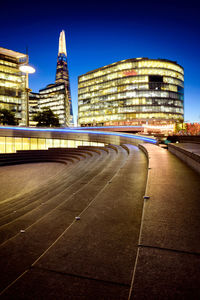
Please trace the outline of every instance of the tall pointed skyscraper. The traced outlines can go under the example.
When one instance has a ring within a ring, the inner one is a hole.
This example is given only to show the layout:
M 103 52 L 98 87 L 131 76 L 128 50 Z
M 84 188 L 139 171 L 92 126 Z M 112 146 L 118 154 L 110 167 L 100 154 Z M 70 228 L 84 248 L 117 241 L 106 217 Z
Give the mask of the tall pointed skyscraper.
M 59 43 L 59 47 L 57 61 L 56 78 L 55 83 L 47 85 L 47 87 L 40 90 L 38 96 L 38 106 L 40 110 L 47 108 L 49 108 L 58 116 L 60 125 L 64 127 L 73 125 L 73 116 L 72 109 L 71 96 L 69 78 L 68 68 L 67 61 L 67 53 L 66 48 L 65 33 L 63 29 L 60 34 Z M 33 97 L 37 97 L 34 94 Z
M 60 32 L 59 43 L 59 47 L 57 61 L 56 78 L 56 83 L 58 83 L 65 82 L 69 87 L 69 76 L 67 62 L 67 55 L 66 48 L 65 33 L 63 29 L 61 33 Z
M 69 110 L 69 119 L 67 123 L 70 125 L 74 124 L 73 123 L 73 116 L 71 98 L 71 93 L 70 88 L 69 75 L 67 61 L 67 55 L 66 46 L 65 33 L 63 29 L 61 33 L 60 32 L 59 43 L 59 47 L 57 61 L 56 78 L 55 83 L 57 84 L 64 83 L 66 91 L 66 103 L 66 110 L 70 109 Z M 68 106 L 69 103 L 69 108 Z

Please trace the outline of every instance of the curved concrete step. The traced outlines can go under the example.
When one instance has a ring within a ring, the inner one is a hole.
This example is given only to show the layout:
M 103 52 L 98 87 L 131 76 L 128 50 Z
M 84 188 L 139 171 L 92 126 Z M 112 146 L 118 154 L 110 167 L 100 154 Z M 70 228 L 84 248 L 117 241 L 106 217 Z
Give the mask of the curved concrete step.
M 91 172 L 87 172 L 87 174 L 82 174 L 81 180 L 80 178 L 79 178 L 81 174 L 79 168 L 77 171 L 77 177 L 74 177 L 72 181 L 71 178 L 69 183 L 64 182 L 60 187 L 56 189 L 56 193 L 55 194 L 55 189 L 53 189 L 53 193 L 48 190 L 48 196 L 46 192 L 45 193 L 43 198 L 40 194 L 39 196 L 39 200 L 33 201 L 30 196 L 29 194 L 29 199 L 30 205 L 23 206 L 26 204 L 22 203 L 21 205 L 23 205 L 21 209 L 18 207 L 17 211 L 13 214 L 13 209 L 11 215 L 5 216 L 1 219 L 1 224 L 5 223 L 12 222 L 12 219 L 16 219 L 22 215 L 26 214 L 30 211 L 35 208 L 42 203 L 42 208 L 44 207 L 45 211 L 48 208 L 44 206 L 45 202 L 50 202 L 51 198 L 55 197 L 59 195 L 59 193 L 63 194 L 63 193 L 67 188 L 68 192 L 70 192 L 69 190 L 71 186 L 75 184 L 76 185 L 76 189 L 78 189 L 79 185 L 81 185 L 85 184 L 95 176 L 95 174 L 101 171 L 107 163 L 107 161 L 105 161 L 103 166 L 102 162 L 101 161 L 101 165 L 94 166 L 91 164 L 92 171 Z M 82 171 L 85 173 L 85 169 Z M 109 157 L 107 157 L 108 161 Z M 97 162 L 96 160 L 95 163 Z M 16 210 L 16 205 L 15 208 Z
M 93 159 L 89 161 L 87 159 L 79 164 L 78 168 L 72 169 L 72 166 L 68 167 L 61 173 L 56 176 L 57 177 L 54 176 L 52 180 L 48 181 L 44 186 L 44 184 L 37 189 L 33 190 L 35 191 L 29 191 L 31 192 L 24 195 L 21 194 L 17 197 L 12 198 L 14 199 L 7 199 L 6 203 L 1 203 L 0 208 L 0 214 L 4 216 L 5 216 L 6 212 L 6 207 L 11 213 L 14 206 L 15 205 L 16 205 L 16 209 L 19 207 L 21 202 L 23 202 L 24 198 L 29 202 L 30 202 L 34 199 L 30 198 L 32 199 L 29 201 L 30 197 L 30 194 L 34 193 L 34 197 L 37 198 L 39 194 L 41 195 L 42 191 L 45 196 L 47 188 L 49 191 L 54 190 L 55 193 L 57 188 L 64 183 L 63 182 L 63 181 L 67 182 L 67 179 L 74 177 L 74 173 L 77 173 L 79 167 L 81 171 L 86 169 L 88 164 L 92 164 L 92 160 L 96 159 L 90 152 L 87 156 Z
M 139 151 L 128 146 L 129 154 L 123 147 L 118 147 L 118 155 L 114 149 L 115 158 L 95 177 L 78 192 L 66 201 L 39 220 L 24 232 L 19 234 L 5 243 L 0 247 L 0 255 L 5 256 L 5 263 L 2 264 L 2 270 L 1 274 L 4 274 L 1 279 L 2 288 L 4 288 L 21 276 L 16 282 L 16 286 L 22 281 L 26 283 L 26 275 L 32 264 L 31 271 L 45 269 L 49 272 L 64 274 L 66 280 L 63 287 L 67 293 L 69 290 L 69 283 L 74 281 L 76 277 L 82 278 L 79 283 L 80 289 L 82 288 L 87 277 L 91 284 L 103 282 L 107 282 L 107 291 L 110 295 L 110 289 L 115 289 L 115 298 L 109 299 L 116 299 L 116 290 L 119 285 L 123 288 L 127 300 L 131 277 L 130 275 L 134 264 L 135 254 L 135 242 L 138 237 L 138 227 L 140 226 L 141 212 L 143 203 L 141 198 L 144 192 L 146 178 L 145 173 L 146 160 L 143 154 Z M 96 284 L 96 292 L 100 291 L 101 284 Z M 139 186 L 140 178 L 142 175 L 144 184 Z M 76 221 L 74 216 L 80 216 L 80 220 Z M 11 290 L 15 287 L 15 283 L 8 289 Z M 84 289 L 86 299 L 88 290 Z M 27 284 L 24 287 L 25 291 L 28 286 Z M 99 184 L 103 185 L 98 190 Z M 41 277 L 41 283 L 45 279 Z M 62 268 L 63 272 L 59 272 Z M 25 272 L 24 276 L 21 275 Z
M 90 181 L 94 181 L 90 191 L 90 182 L 84 184 L 79 193 L 72 195 L 68 201 L 66 200 L 52 211 L 52 210 L 32 226 L 26 230 L 26 237 L 29 232 L 32 237 L 29 237 L 27 241 L 31 242 L 33 247 L 35 248 L 34 253 L 32 253 L 33 257 L 29 257 L 30 261 L 32 261 L 42 253 L 48 246 L 52 244 L 55 240 L 66 228 L 69 224 L 73 223 L 74 217 L 85 208 L 104 187 L 106 185 L 110 185 L 108 179 L 112 178 L 124 163 L 127 157 L 127 153 L 124 149 L 120 149 L 119 153 L 114 161 L 106 162 L 107 167 L 105 166 L 107 170 L 102 169 L 102 172 L 107 172 L 107 178 L 105 178 L 105 182 L 100 187 L 97 183 L 101 183 L 104 176 L 101 176 L 98 171 L 97 175 L 98 179 L 95 183 L 95 177 L 90 178 Z M 20 248 L 22 245 L 20 241 L 23 237 L 20 233 L 16 236 L 5 243 L 0 247 L 0 252 L 2 249 L 3 253 L 7 247 L 9 250 L 12 243 L 13 247 L 16 242 Z M 83 190 L 88 194 L 88 198 L 86 202 L 84 201 L 83 196 Z M 40 237 L 35 234 L 42 225 L 43 229 L 40 233 Z M 13 258 L 10 257 L 8 266 L 12 268 L 10 264 Z M 21 263 L 19 267 L 20 267 L 20 272 L 22 271 L 23 263 Z M 12 272 L 12 276 L 10 277 L 16 276 L 16 272 Z M 15 255 L 21 255 L 19 248 L 18 248 L 19 252 Z M 41 243 L 39 247 L 38 241 L 38 237 Z M 19 272 L 18 267 L 17 269 L 17 275 Z M 76 202 L 76 196 L 79 197 Z M 28 248 L 24 245 L 27 250 L 28 252 Z M 96 186 L 96 189 L 93 187 Z

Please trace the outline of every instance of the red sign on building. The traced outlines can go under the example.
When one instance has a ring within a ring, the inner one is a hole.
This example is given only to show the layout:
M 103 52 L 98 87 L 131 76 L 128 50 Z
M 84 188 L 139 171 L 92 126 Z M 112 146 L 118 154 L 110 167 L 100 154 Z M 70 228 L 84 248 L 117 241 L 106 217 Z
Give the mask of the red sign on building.
M 130 70 L 128 71 L 124 71 L 123 74 L 125 76 L 134 76 L 138 75 L 136 71 L 134 70 Z

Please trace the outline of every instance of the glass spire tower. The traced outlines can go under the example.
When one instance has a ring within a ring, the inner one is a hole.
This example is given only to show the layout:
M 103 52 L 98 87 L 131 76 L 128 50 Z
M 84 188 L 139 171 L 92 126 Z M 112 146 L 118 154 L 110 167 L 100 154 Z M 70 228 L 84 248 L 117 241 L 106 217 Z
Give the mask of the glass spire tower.
M 63 29 L 61 33 L 60 32 L 59 43 L 59 47 L 57 60 L 56 77 L 55 83 L 58 84 L 63 84 L 64 82 L 66 93 L 66 107 L 67 111 L 69 108 L 69 125 L 72 125 L 73 123 L 73 116 L 71 98 L 71 93 L 70 88 L 69 75 L 67 61 L 67 55 L 66 46 L 65 33 Z

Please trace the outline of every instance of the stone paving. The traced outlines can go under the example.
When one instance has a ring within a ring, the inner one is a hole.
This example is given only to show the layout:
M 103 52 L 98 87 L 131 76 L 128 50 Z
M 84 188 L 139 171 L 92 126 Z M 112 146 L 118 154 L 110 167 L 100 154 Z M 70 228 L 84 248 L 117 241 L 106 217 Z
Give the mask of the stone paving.
M 199 199 L 200 187 L 200 176 L 168 151 L 155 145 L 143 144 L 141 147 L 143 151 L 132 145 L 107 147 L 92 152 L 75 164 L 67 165 L 60 164 L 61 169 L 54 173 L 47 168 L 48 179 L 37 187 L 23 194 L 12 195 L 6 203 L 5 188 L 0 206 L 0 221 L 1 293 L 1 299 L 103 299 L 107 300 L 134 299 L 200 299 L 200 203 Z M 9 168 L 17 173 L 18 166 L 0 168 Z M 8 172 L 4 182 L 10 178 Z M 144 154 L 148 156 L 149 164 Z
M 143 149 L 148 152 L 149 160 L 149 172 L 146 193 L 150 198 L 145 201 L 143 212 L 143 216 L 138 249 L 137 263 L 132 284 L 132 288 L 131 299 L 200 299 L 200 203 L 199 199 L 200 189 L 200 176 L 177 158 L 166 150 L 155 146 L 146 144 Z
M 93 157 L 78 163 L 69 173 L 66 167 L 65 175 L 58 177 L 55 185 L 51 182 L 54 188 L 64 180 L 57 194 L 51 189 L 47 197 L 42 193 L 42 189 L 36 192 L 37 196 L 32 191 L 29 195 L 29 202 L 24 196 L 19 205 L 13 201 L 11 207 L 19 211 L 19 215 L 16 219 L 8 213 L 8 221 L 0 227 L 0 231 L 2 238 L 2 243 L 0 247 L 0 256 L 4 258 L 1 263 L 1 285 L 3 292 L 1 296 L 4 299 L 12 299 L 13 295 L 21 299 L 53 299 L 57 298 L 66 299 L 117 299 L 128 299 L 134 261 L 136 256 L 143 204 L 142 198 L 145 190 L 147 168 L 145 155 L 136 147 L 131 145 L 126 147 L 114 146 L 108 148 L 108 152 L 101 150 L 99 154 L 94 152 Z M 2 210 L 7 212 L 8 208 L 3 205 Z M 81 220 L 75 220 L 78 215 Z M 20 227 L 24 231 L 20 233 Z

